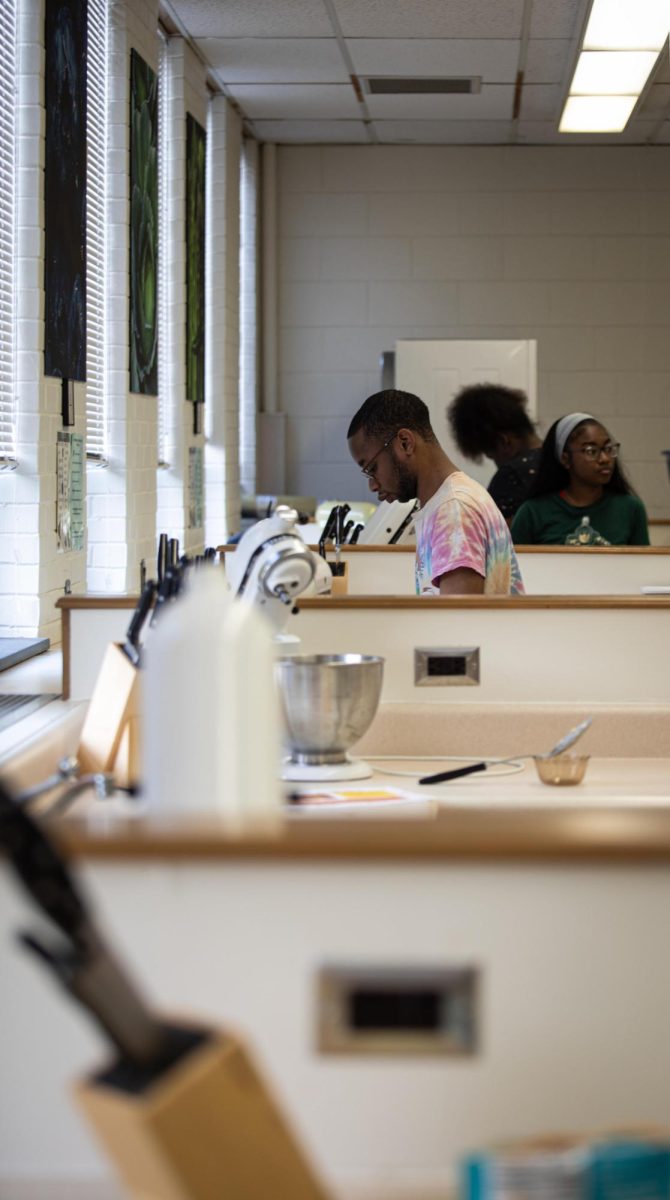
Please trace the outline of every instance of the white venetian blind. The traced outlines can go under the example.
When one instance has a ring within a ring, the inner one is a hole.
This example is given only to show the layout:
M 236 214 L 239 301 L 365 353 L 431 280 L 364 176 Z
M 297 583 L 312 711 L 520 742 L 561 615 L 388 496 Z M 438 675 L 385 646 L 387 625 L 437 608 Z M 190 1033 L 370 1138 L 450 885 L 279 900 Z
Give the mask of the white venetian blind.
M 105 409 L 108 337 L 106 323 L 107 238 L 106 203 L 107 172 L 106 168 L 107 148 L 108 22 L 106 0 L 88 0 L 87 99 L 87 338 L 86 447 L 87 459 L 102 464 L 106 461 L 106 413 Z
M 13 0 L 3 0 L 0 9 L 2 24 L 2 36 L 0 40 L 0 468 L 10 467 L 16 464 L 15 421 L 15 159 L 15 129 L 16 97 L 16 5 Z
M 167 354 L 168 336 L 167 313 L 167 273 L 166 269 L 167 255 L 166 239 L 167 233 L 166 209 L 168 181 L 167 177 L 169 146 L 168 125 L 170 68 L 167 45 L 167 38 L 160 26 L 158 32 L 160 41 L 159 56 L 158 101 L 158 303 L 157 317 L 158 327 L 158 410 L 158 467 L 165 468 L 169 467 L 168 452 L 170 426 L 169 399 L 167 393 Z

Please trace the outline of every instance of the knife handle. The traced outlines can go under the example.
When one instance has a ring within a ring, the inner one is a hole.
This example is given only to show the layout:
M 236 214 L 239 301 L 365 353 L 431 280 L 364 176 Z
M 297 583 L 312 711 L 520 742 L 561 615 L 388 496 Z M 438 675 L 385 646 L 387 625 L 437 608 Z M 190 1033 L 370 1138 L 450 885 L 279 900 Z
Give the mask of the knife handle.
M 157 561 L 157 581 L 159 585 L 162 583 L 167 565 L 168 539 L 166 533 L 160 533 L 159 538 Z
M 141 632 L 155 597 L 157 588 L 155 581 L 151 580 L 146 582 L 126 634 L 126 641 L 137 650 Z
M 466 767 L 449 770 L 421 778 L 417 781 L 422 785 L 429 784 L 436 784 L 449 781 L 458 778 L 474 773 L 486 770 L 487 766 L 486 762 L 480 762 Z

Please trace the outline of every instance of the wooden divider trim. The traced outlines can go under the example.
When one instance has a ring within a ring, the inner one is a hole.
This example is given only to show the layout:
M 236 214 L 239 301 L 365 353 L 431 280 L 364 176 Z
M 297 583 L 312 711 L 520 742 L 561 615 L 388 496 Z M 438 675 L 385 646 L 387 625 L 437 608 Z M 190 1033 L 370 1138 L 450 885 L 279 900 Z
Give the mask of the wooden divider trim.
M 515 549 L 518 553 L 529 554 L 545 553 L 563 555 L 593 555 L 638 556 L 642 555 L 663 556 L 670 556 L 670 546 L 589 546 L 577 547 L 561 545 L 516 544 Z M 409 542 L 399 545 L 377 544 L 365 544 L 343 545 L 340 552 L 353 555 L 369 553 L 394 554 L 415 554 L 415 546 Z M 217 552 L 224 555 L 235 552 L 237 545 L 225 545 L 217 547 Z M 325 548 L 330 554 L 336 550 L 333 543 L 327 542 Z M 310 543 L 310 548 L 316 550 L 318 545 Z
M 68 608 L 63 608 L 61 614 L 62 670 L 62 700 L 69 700 L 70 696 L 71 680 L 71 631 L 70 612 Z
M 61 609 L 62 612 L 74 609 L 132 609 L 136 607 L 139 595 L 128 594 L 104 595 L 82 593 L 80 594 L 60 597 L 56 602 L 55 607 Z
M 507 596 L 465 595 L 459 596 L 370 595 L 347 595 L 334 597 L 313 597 L 297 600 L 298 608 L 307 610 L 332 609 L 415 609 L 419 611 L 428 607 L 450 609 L 458 608 L 480 610 L 486 609 L 509 610 L 550 609 L 564 610 L 569 609 L 670 609 L 670 595 L 537 595 Z
M 214 818 L 160 824 L 156 821 L 115 823 L 97 832 L 84 822 L 72 818 L 61 821 L 56 835 L 66 851 L 77 857 L 101 859 L 208 860 L 214 859 L 287 861 L 398 860 L 482 860 L 575 862 L 608 861 L 617 862 L 670 861 L 670 811 L 656 808 L 561 809 L 557 808 L 503 810 L 497 809 L 441 810 L 435 818 L 425 817 L 416 820 L 366 819 L 327 821 L 322 817 L 287 824 L 285 831 L 275 838 L 228 837 Z
M 455 596 L 377 595 L 369 594 L 303 598 L 298 598 L 298 607 L 307 609 L 335 607 L 342 609 L 390 608 L 394 609 L 434 607 L 488 609 L 590 609 L 594 608 L 615 609 L 637 609 L 670 608 L 670 595 L 540 595 L 504 596 L 471 595 Z M 64 619 L 69 610 L 134 609 L 139 597 L 130 595 L 111 597 L 90 596 L 81 594 L 75 597 L 61 597 L 56 603 Z

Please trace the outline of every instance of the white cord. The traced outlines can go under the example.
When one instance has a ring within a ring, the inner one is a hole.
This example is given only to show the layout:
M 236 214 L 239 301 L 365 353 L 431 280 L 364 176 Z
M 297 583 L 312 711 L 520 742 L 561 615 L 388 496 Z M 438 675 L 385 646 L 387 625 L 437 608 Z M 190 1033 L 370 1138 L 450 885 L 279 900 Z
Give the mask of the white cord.
M 523 763 L 517 759 L 505 759 L 497 757 L 484 757 L 451 755 L 433 756 L 385 755 L 366 755 L 366 761 L 375 762 L 409 761 L 416 762 L 462 762 L 470 764 L 480 761 L 492 766 L 507 768 L 488 772 L 489 777 L 501 777 L 520 773 L 524 768 Z M 406 778 L 417 778 L 417 771 L 403 771 L 386 768 L 379 768 L 377 773 Z

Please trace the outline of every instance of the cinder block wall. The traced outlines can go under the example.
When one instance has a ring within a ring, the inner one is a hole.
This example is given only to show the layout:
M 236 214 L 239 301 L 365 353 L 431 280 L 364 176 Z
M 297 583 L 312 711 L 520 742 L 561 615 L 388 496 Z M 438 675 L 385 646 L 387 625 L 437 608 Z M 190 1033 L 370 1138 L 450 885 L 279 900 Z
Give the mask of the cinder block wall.
M 667 147 L 320 147 L 279 148 L 280 238 L 280 404 L 288 419 L 286 490 L 300 493 L 363 498 L 367 486 L 348 459 L 345 437 L 348 420 L 365 396 L 380 387 L 379 357 L 400 338 L 536 338 L 538 343 L 538 394 L 542 433 L 558 415 L 577 409 L 595 412 L 622 444 L 624 459 L 652 517 L 670 517 L 670 486 L 659 450 L 670 447 L 670 226 L 670 155 Z

